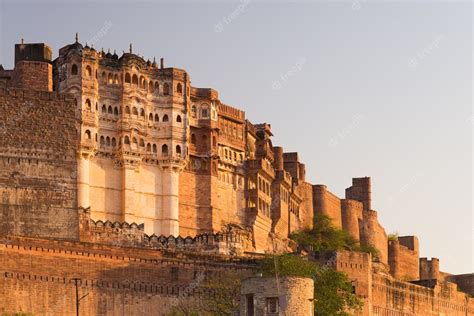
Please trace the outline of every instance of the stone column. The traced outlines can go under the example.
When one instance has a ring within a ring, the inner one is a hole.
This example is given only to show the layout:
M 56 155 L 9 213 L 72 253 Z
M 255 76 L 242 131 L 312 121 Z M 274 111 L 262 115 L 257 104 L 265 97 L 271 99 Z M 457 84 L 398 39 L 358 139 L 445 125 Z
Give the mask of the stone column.
M 122 208 L 123 220 L 128 223 L 136 222 L 135 214 L 136 210 L 135 199 L 135 166 L 129 163 L 124 162 L 122 173 Z
M 171 235 L 175 237 L 179 235 L 179 172 L 178 168 L 168 167 L 164 167 L 162 175 L 162 205 L 163 215 L 161 225 L 161 234 L 167 236 Z
M 77 177 L 78 207 L 86 208 L 90 207 L 90 161 L 89 156 L 84 154 L 80 154 L 78 158 L 77 165 Z

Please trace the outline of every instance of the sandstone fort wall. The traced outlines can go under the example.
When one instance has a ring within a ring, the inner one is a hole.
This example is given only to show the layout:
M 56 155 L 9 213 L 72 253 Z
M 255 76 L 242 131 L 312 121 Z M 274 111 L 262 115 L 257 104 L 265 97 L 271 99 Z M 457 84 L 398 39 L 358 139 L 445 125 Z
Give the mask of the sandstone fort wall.
M 73 239 L 78 237 L 76 169 L 76 146 L 78 139 L 76 135 L 74 101 L 65 96 L 50 92 L 37 92 L 29 90 L 0 89 L 0 159 L 0 235 L 36 236 L 36 237 Z

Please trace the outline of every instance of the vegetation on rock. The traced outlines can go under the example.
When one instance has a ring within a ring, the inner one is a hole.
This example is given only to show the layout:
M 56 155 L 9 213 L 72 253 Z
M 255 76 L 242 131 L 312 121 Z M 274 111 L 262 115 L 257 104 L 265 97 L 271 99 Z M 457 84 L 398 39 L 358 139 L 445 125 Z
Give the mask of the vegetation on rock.
M 313 228 L 294 233 L 290 237 L 302 248 L 316 252 L 331 252 L 339 250 L 346 250 L 370 253 L 373 259 L 377 259 L 379 255 L 378 249 L 370 245 L 361 245 L 346 231 L 336 228 L 332 223 L 332 219 L 325 215 L 319 214 L 315 215 Z

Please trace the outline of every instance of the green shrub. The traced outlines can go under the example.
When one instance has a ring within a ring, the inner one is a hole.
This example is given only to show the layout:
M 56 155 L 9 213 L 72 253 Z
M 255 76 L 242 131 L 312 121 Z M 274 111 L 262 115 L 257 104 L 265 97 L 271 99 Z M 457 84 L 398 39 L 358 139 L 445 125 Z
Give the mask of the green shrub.
M 362 307 L 363 303 L 353 292 L 352 284 L 345 274 L 328 267 L 320 267 L 317 263 L 296 255 L 288 254 L 274 256 L 269 256 L 261 262 L 260 267 L 262 274 L 267 277 L 276 276 L 277 272 L 279 277 L 290 276 L 308 277 L 313 279 L 315 284 L 314 293 L 314 315 L 350 315 L 348 311 L 358 310 Z

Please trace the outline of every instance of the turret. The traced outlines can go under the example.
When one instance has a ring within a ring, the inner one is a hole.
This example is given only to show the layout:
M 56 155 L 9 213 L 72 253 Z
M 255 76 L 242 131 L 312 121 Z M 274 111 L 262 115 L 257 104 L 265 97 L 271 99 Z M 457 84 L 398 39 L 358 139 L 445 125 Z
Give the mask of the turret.
M 10 85 L 14 87 L 21 88 L 45 91 L 53 91 L 52 66 L 51 62 L 52 56 L 52 51 L 50 47 L 44 43 L 24 44 L 22 39 L 22 44 L 15 44 L 15 66 L 11 80 Z
M 364 210 L 371 210 L 371 177 L 365 177 L 361 178 L 352 178 L 352 186 L 346 189 L 345 196 L 346 194 L 346 199 L 351 199 L 356 200 L 362 202 L 364 206 Z
M 420 276 L 420 280 L 439 279 L 440 275 L 439 268 L 439 259 L 437 258 L 431 258 L 431 260 L 428 260 L 425 256 L 424 258 L 420 258 L 419 265 Z
M 284 163 L 283 152 L 283 148 L 281 147 L 273 147 L 274 156 L 274 160 L 273 165 L 275 169 L 276 170 L 280 171 L 284 169 Z

